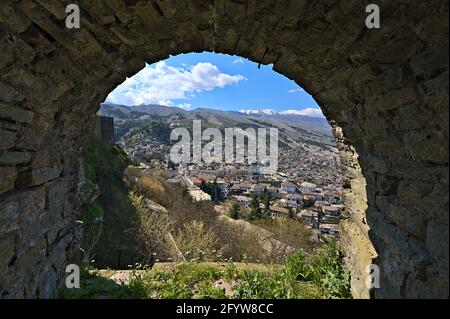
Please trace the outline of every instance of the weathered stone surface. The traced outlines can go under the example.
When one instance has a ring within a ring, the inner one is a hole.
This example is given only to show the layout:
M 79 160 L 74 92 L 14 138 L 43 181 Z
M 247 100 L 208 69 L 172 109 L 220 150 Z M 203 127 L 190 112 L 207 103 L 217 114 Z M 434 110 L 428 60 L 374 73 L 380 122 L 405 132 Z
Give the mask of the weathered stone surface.
M 0 165 L 13 165 L 26 163 L 31 161 L 31 154 L 28 152 L 11 152 L 7 151 L 5 152 L 0 152 Z
M 26 123 L 30 123 L 32 121 L 33 117 L 33 113 L 29 111 L 16 107 L 0 104 L 0 118 L 2 118 L 14 121 Z
M 17 137 L 17 133 L 11 131 L 0 129 L 0 150 L 5 150 L 11 148 L 15 145 L 15 142 Z
M 13 102 L 17 100 L 19 96 L 19 93 L 13 88 L 1 82 L 0 83 L 0 101 L 3 102 Z M 0 112 L 2 112 L 2 109 L 1 111 L 2 106 L 0 104 Z
M 15 231 L 19 229 L 18 225 L 23 226 L 36 222 L 46 206 L 45 189 L 42 187 L 31 190 L 20 192 L 7 197 L 0 204 L 0 233 L 8 233 L 11 231 Z M 16 227 L 9 227 L 16 222 Z
M 16 179 L 18 175 L 17 173 L 17 169 L 14 167 L 0 167 L 0 177 L 1 175 L 0 184 L 0 194 L 4 193 L 5 192 L 14 188 L 14 184 Z
M 444 259 L 448 258 L 449 251 L 447 247 L 445 239 L 449 237 L 449 231 L 447 227 L 446 229 L 444 224 L 433 222 L 429 222 L 427 229 L 427 239 L 426 244 L 429 251 L 433 258 L 440 259 Z M 448 263 L 447 266 L 448 268 Z
M 39 284 L 39 298 L 50 298 L 54 296 L 55 294 L 57 283 L 57 275 L 52 266 L 48 270 L 41 273 L 41 278 Z
M 4 276 L 5 275 L 8 268 L 8 265 L 12 259 L 14 255 L 14 240 L 15 240 L 14 236 L 10 235 L 6 237 L 0 237 L 0 252 L 1 250 L 0 259 L 0 276 Z
M 59 164 L 58 157 L 59 154 L 57 152 L 48 150 L 44 150 L 42 151 L 38 151 L 33 154 L 32 165 L 33 168 L 41 168 L 51 166 L 57 164 Z
M 20 173 L 18 179 L 17 183 L 18 187 L 23 187 L 40 185 L 55 179 L 59 177 L 63 168 L 57 167 L 45 167 L 43 168 L 39 168 L 33 169 Z
M 393 297 L 397 298 L 448 297 L 448 101 L 448 1 L 422 2 L 382 1 L 382 29 L 367 30 L 364 23 L 367 14 L 359 1 L 338 0 L 331 6 L 328 0 L 308 1 L 264 1 L 248 3 L 240 1 L 153 1 L 151 6 L 145 1 L 83 1 L 82 29 L 69 31 L 64 28 L 63 4 L 57 1 L 37 0 L 33 1 L 3 1 L 0 7 L 0 120 L 0 191 L 3 195 L 0 205 L 0 247 L 10 247 L 11 234 L 20 235 L 5 276 L 0 276 L 0 297 L 49 297 L 56 278 L 62 278 L 62 265 L 76 256 L 79 233 L 68 227 L 78 216 L 79 202 L 73 188 L 62 180 L 77 177 L 81 138 L 89 131 L 89 119 L 109 92 L 144 66 L 144 62 L 152 63 L 176 54 L 207 51 L 240 55 L 258 62 L 269 47 L 262 63 L 274 63 L 274 69 L 298 83 L 316 98 L 326 116 L 334 125 L 343 164 L 346 210 L 344 214 L 340 247 L 352 275 L 352 291 L 355 297 Z M 370 293 L 364 284 L 365 268 L 372 262 L 380 266 L 381 287 Z

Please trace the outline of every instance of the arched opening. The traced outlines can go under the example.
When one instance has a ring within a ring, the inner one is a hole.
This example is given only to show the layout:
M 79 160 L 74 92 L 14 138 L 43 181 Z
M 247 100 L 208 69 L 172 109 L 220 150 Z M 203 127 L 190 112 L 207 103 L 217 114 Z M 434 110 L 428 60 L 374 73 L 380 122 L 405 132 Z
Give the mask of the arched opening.
M 82 4 L 82 28 L 70 31 L 64 28 L 64 6 L 60 4 L 21 2 L 17 5 L 3 4 L 0 11 L 2 56 L 0 60 L 1 122 L 0 242 L 3 251 L 0 263 L 2 297 L 48 296 L 77 249 L 77 229 L 73 224 L 80 212 L 76 194 L 81 138 L 88 130 L 88 118 L 97 111 L 98 105 L 114 87 L 143 67 L 144 62 L 153 63 L 172 55 L 205 50 L 239 55 L 264 64 L 273 63 L 275 70 L 298 83 L 315 97 L 329 121 L 335 125 L 345 169 L 346 203 L 350 207 L 347 226 L 349 261 L 352 268 L 352 291 L 356 297 L 368 297 L 364 284 L 366 261 L 372 258 L 369 247 L 373 244 L 377 250 L 380 269 L 380 289 L 375 290 L 376 297 L 448 297 L 448 129 L 448 59 L 448 38 L 445 32 L 448 13 L 448 4 L 383 4 L 383 28 L 368 30 L 365 25 L 365 8 L 363 4 L 342 2 L 331 5 L 327 2 L 267 1 L 260 5 L 220 1 L 171 3 L 159 1 L 131 1 L 111 4 L 92 2 Z
M 271 280 L 275 270 L 295 261 L 304 267 L 319 268 L 311 265 L 321 258 L 327 249 L 336 251 L 328 255 L 338 257 L 335 240 L 339 237 L 339 219 L 344 208 L 338 148 L 331 128 L 313 98 L 293 82 L 273 71 L 271 66 L 262 66 L 237 56 L 209 53 L 193 53 L 173 57 L 145 67 L 132 77 L 128 78 L 110 93 L 100 108 L 100 129 L 94 124 L 83 150 L 83 178 L 81 182 L 84 197 L 81 218 L 84 224 L 84 235 L 81 245 L 85 261 L 100 269 L 113 269 L 107 276 L 124 278 L 130 272 L 129 265 L 144 264 L 155 270 L 176 268 L 183 261 L 190 267 L 219 268 L 233 261 L 238 268 L 245 264 L 246 271 L 268 267 Z M 334 275 L 338 288 L 331 297 L 349 296 L 349 283 L 343 267 L 336 267 Z M 312 276 L 291 285 L 310 285 L 316 290 L 327 290 L 318 284 L 323 273 Z M 188 158 L 179 162 L 172 151 L 183 141 L 182 151 L 189 153 Z M 286 286 L 279 287 L 292 297 L 309 296 Z M 194 150 L 197 132 L 202 141 L 199 158 Z M 262 151 L 259 144 L 264 136 L 267 140 Z M 155 290 L 151 294 L 166 295 L 164 291 Z M 239 290 L 230 288 L 229 295 Z M 173 274 L 174 279 L 185 277 Z M 238 285 L 245 285 L 242 277 Z M 272 290 L 264 293 L 271 297 Z M 229 147 L 229 135 L 233 143 Z

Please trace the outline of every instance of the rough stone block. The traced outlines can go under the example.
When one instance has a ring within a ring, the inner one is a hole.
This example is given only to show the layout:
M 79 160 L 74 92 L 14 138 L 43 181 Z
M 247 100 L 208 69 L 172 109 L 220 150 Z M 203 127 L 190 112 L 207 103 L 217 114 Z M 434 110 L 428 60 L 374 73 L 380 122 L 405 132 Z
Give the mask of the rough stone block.
M 9 264 L 14 255 L 14 236 L 10 235 L 11 236 L 4 237 L 6 236 L 0 237 L 0 277 L 3 277 L 7 270 Z
M 40 229 L 39 219 L 43 212 L 46 204 L 45 191 L 44 186 L 33 190 L 13 194 L 5 199 L 0 204 L 0 234 L 18 233 L 21 234 L 17 243 L 18 244 L 31 238 L 35 237 L 36 234 L 40 234 L 39 227 Z M 35 228 L 28 228 L 30 224 Z
M 28 18 L 27 20 L 23 15 L 19 13 L 12 7 L 3 3 L 0 7 L 0 21 L 9 28 L 13 31 L 19 33 L 25 31 L 27 28 L 31 23 Z
M 42 150 L 44 151 L 38 151 L 33 154 L 32 164 L 32 168 L 39 168 L 51 166 L 52 162 L 52 156 L 51 152 L 47 150 Z
M 17 135 L 17 133 L 11 131 L 0 129 L 0 150 L 5 150 L 14 147 L 16 141 Z
M 34 115 L 33 112 L 29 111 L 16 107 L 3 104 L 0 103 L 0 118 L 2 118 L 14 121 L 25 123 L 31 123 L 32 120 Z
M 18 91 L 2 82 L 0 82 L 0 101 L 10 103 L 8 102 L 13 102 L 17 100 L 19 96 L 19 92 Z M 1 111 L 1 107 L 0 105 L 0 109 Z
M 43 167 L 45 168 L 40 168 L 28 170 L 19 174 L 17 181 L 17 187 L 25 187 L 32 186 L 41 185 L 47 182 L 55 179 L 59 177 L 62 171 L 62 167 Z
M 28 152 L 3 152 L 5 153 L 0 153 L 0 165 L 13 165 L 26 163 L 31 161 L 31 154 Z
M 45 259 L 46 251 L 46 241 L 44 237 L 39 238 L 35 238 L 30 240 L 24 248 L 20 251 L 18 253 L 17 259 L 14 264 L 14 268 L 32 271 L 35 270 L 36 266 Z
M 14 188 L 14 184 L 18 175 L 17 170 L 15 167 L 0 167 L 0 194 L 4 193 L 5 192 Z
M 57 275 L 53 267 L 51 267 L 46 271 L 42 273 L 41 272 L 39 287 L 39 298 L 43 298 L 44 299 L 53 297 L 55 294 L 57 282 Z
M 448 225 L 434 221 L 430 221 L 428 224 L 427 231 L 426 245 L 427 249 L 430 253 L 433 258 L 442 262 L 446 266 L 448 274 L 449 251 L 448 247 L 449 239 L 449 230 Z
M 425 240 L 426 236 L 426 214 L 420 211 L 415 208 L 401 203 L 397 196 L 386 196 L 376 195 L 376 204 L 377 208 L 385 213 L 388 219 L 395 223 L 398 227 L 409 233 L 413 235 L 418 239 Z

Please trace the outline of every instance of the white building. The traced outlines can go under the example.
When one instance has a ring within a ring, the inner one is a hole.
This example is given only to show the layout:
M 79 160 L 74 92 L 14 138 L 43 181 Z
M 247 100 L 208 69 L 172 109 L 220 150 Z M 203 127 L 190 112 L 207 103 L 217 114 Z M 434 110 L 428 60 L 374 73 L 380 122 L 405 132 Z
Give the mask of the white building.
M 288 194 L 286 197 L 286 203 L 288 207 L 291 207 L 296 209 L 299 208 L 303 207 L 303 196 L 299 194 Z
M 325 192 L 324 195 L 324 199 L 330 203 L 331 204 L 340 204 L 341 202 L 341 198 L 338 193 L 332 192 Z
M 319 214 L 316 212 L 309 210 L 302 210 L 301 212 L 296 215 L 298 219 L 302 221 L 307 225 L 313 228 L 318 228 L 319 222 Z
M 297 185 L 294 184 L 289 182 L 283 182 L 285 183 L 281 183 L 281 191 L 283 191 L 289 193 L 296 193 L 298 188 Z
M 248 208 L 251 202 L 251 198 L 246 196 L 233 196 L 235 199 L 247 208 Z
M 211 196 L 200 189 L 198 188 L 194 188 L 189 190 L 189 194 L 194 201 L 211 201 Z
M 308 182 L 302 182 L 300 186 L 300 191 L 303 193 L 314 193 L 316 190 L 316 185 L 312 183 Z

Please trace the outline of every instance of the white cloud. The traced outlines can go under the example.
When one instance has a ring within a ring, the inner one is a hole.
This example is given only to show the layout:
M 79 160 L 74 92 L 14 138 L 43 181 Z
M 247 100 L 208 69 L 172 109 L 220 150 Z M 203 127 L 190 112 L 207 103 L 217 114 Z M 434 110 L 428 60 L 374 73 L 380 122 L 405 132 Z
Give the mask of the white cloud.
M 233 65 L 243 64 L 245 63 L 244 59 L 240 58 L 236 59 L 231 63 L 231 65 L 235 66 Z
M 307 108 L 299 110 L 288 110 L 280 112 L 280 114 L 291 115 L 301 115 L 315 117 L 324 117 L 324 115 L 320 109 L 318 108 L 313 108 L 309 107 L 311 108 Z
M 246 79 L 243 75 L 231 75 L 223 73 L 214 65 L 210 63 L 199 63 L 193 66 L 189 69 L 169 66 L 162 60 L 153 66 L 148 65 L 134 76 L 127 79 L 112 92 L 107 96 L 107 101 L 111 103 L 127 105 L 152 104 L 174 105 L 173 100 L 185 99 L 194 92 L 210 91 L 217 87 L 222 88 L 228 85 L 234 84 Z
M 293 94 L 294 93 L 303 91 L 303 89 L 301 88 L 298 88 L 294 89 L 290 89 L 289 88 L 288 93 L 292 93 Z

